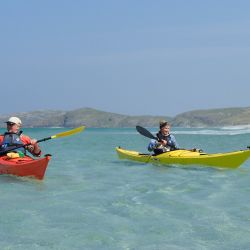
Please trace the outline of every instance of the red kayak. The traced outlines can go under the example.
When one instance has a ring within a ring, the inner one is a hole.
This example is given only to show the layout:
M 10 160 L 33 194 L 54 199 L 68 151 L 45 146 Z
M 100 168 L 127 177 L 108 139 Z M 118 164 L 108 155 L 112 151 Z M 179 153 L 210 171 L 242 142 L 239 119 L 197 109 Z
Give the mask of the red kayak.
M 32 157 L 27 156 L 15 158 L 10 158 L 7 156 L 1 156 L 0 159 L 0 174 L 7 174 L 24 177 L 32 177 L 41 180 L 44 178 L 45 172 L 49 161 L 51 157 L 51 155 L 45 155 L 45 157 L 37 159 L 33 159 Z

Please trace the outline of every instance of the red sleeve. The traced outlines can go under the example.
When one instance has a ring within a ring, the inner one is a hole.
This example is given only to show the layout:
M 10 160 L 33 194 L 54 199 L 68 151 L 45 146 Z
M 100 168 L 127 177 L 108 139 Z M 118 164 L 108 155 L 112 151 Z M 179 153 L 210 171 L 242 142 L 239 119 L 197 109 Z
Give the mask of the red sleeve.
M 0 146 L 3 142 L 4 136 L 2 135 L 0 135 Z
M 25 135 L 21 135 L 21 139 L 24 144 L 28 144 L 32 142 L 31 141 L 30 137 Z
M 21 135 L 21 139 L 24 144 L 30 144 L 31 142 L 31 138 L 30 137 L 25 135 Z M 27 150 L 33 155 L 37 157 L 40 157 L 41 156 L 41 152 L 40 147 L 39 149 L 40 151 L 37 153 L 32 152 L 34 151 L 34 147 L 32 150 L 30 149 Z

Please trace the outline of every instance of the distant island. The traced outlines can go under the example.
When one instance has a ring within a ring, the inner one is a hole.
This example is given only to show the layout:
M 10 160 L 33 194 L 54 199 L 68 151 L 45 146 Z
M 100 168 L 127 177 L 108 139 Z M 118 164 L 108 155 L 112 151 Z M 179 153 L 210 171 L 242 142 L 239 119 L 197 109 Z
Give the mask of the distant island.
M 13 114 L 0 115 L 0 127 L 5 127 L 5 121 L 11 116 L 16 116 L 20 117 L 23 123 L 23 127 L 31 128 L 32 127 L 75 127 L 83 125 L 88 127 L 99 128 L 131 127 L 138 125 L 141 125 L 147 127 L 157 127 L 160 119 L 168 120 L 174 127 L 212 127 L 227 126 L 246 125 L 250 124 L 250 107 L 246 107 L 244 108 L 230 108 L 220 109 L 200 110 L 196 110 L 182 113 L 172 117 L 166 115 L 158 116 L 148 116 L 150 115 L 135 116 L 125 115 L 102 111 L 90 108 L 82 108 L 70 111 L 50 110 L 44 110 L 28 112 L 12 113 Z

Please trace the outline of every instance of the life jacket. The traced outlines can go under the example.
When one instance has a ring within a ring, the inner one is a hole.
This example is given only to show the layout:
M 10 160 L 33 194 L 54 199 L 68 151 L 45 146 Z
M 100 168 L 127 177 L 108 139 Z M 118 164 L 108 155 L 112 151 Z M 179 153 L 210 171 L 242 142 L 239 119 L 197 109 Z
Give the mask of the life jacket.
M 169 148 L 168 152 L 169 151 L 175 150 L 177 149 L 174 139 L 173 141 L 172 136 L 173 135 L 169 134 L 166 136 L 164 135 L 159 131 L 156 135 L 159 140 L 165 140 L 167 141 L 167 145 L 165 147 Z
M 24 145 L 22 141 L 20 136 L 21 136 L 22 131 L 18 132 L 20 133 L 7 132 L 3 134 L 4 138 L 2 143 L 0 147 L 0 152 L 6 151 L 7 150 L 11 150 L 13 147 L 13 151 L 18 151 L 23 153 L 26 154 L 26 151 L 24 147 L 21 147 L 15 150 L 16 146 Z

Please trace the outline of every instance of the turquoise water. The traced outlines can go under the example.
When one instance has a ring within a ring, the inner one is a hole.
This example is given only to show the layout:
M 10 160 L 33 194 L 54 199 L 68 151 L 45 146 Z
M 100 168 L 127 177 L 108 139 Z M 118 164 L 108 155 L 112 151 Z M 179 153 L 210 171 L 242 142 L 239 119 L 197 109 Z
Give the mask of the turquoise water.
M 125 148 L 146 152 L 145 148 L 149 140 L 140 135 L 133 129 L 86 129 L 84 133 L 68 137 L 48 141 L 40 144 L 44 153 L 52 153 L 52 158 L 43 181 L 7 176 L 0 176 L 0 196 L 1 202 L 0 225 L 0 249 L 123 249 L 144 249 L 148 250 L 183 249 L 249 249 L 250 245 L 250 160 L 244 163 L 238 170 L 222 170 L 213 168 L 157 166 L 118 160 L 114 147 L 119 145 Z M 182 148 L 200 148 L 209 153 L 243 149 L 250 144 L 250 129 L 245 126 L 235 128 L 207 129 L 171 129 Z M 52 127 L 51 129 L 26 129 L 25 133 L 40 139 L 66 130 Z M 150 130 L 156 133 L 156 128 Z

